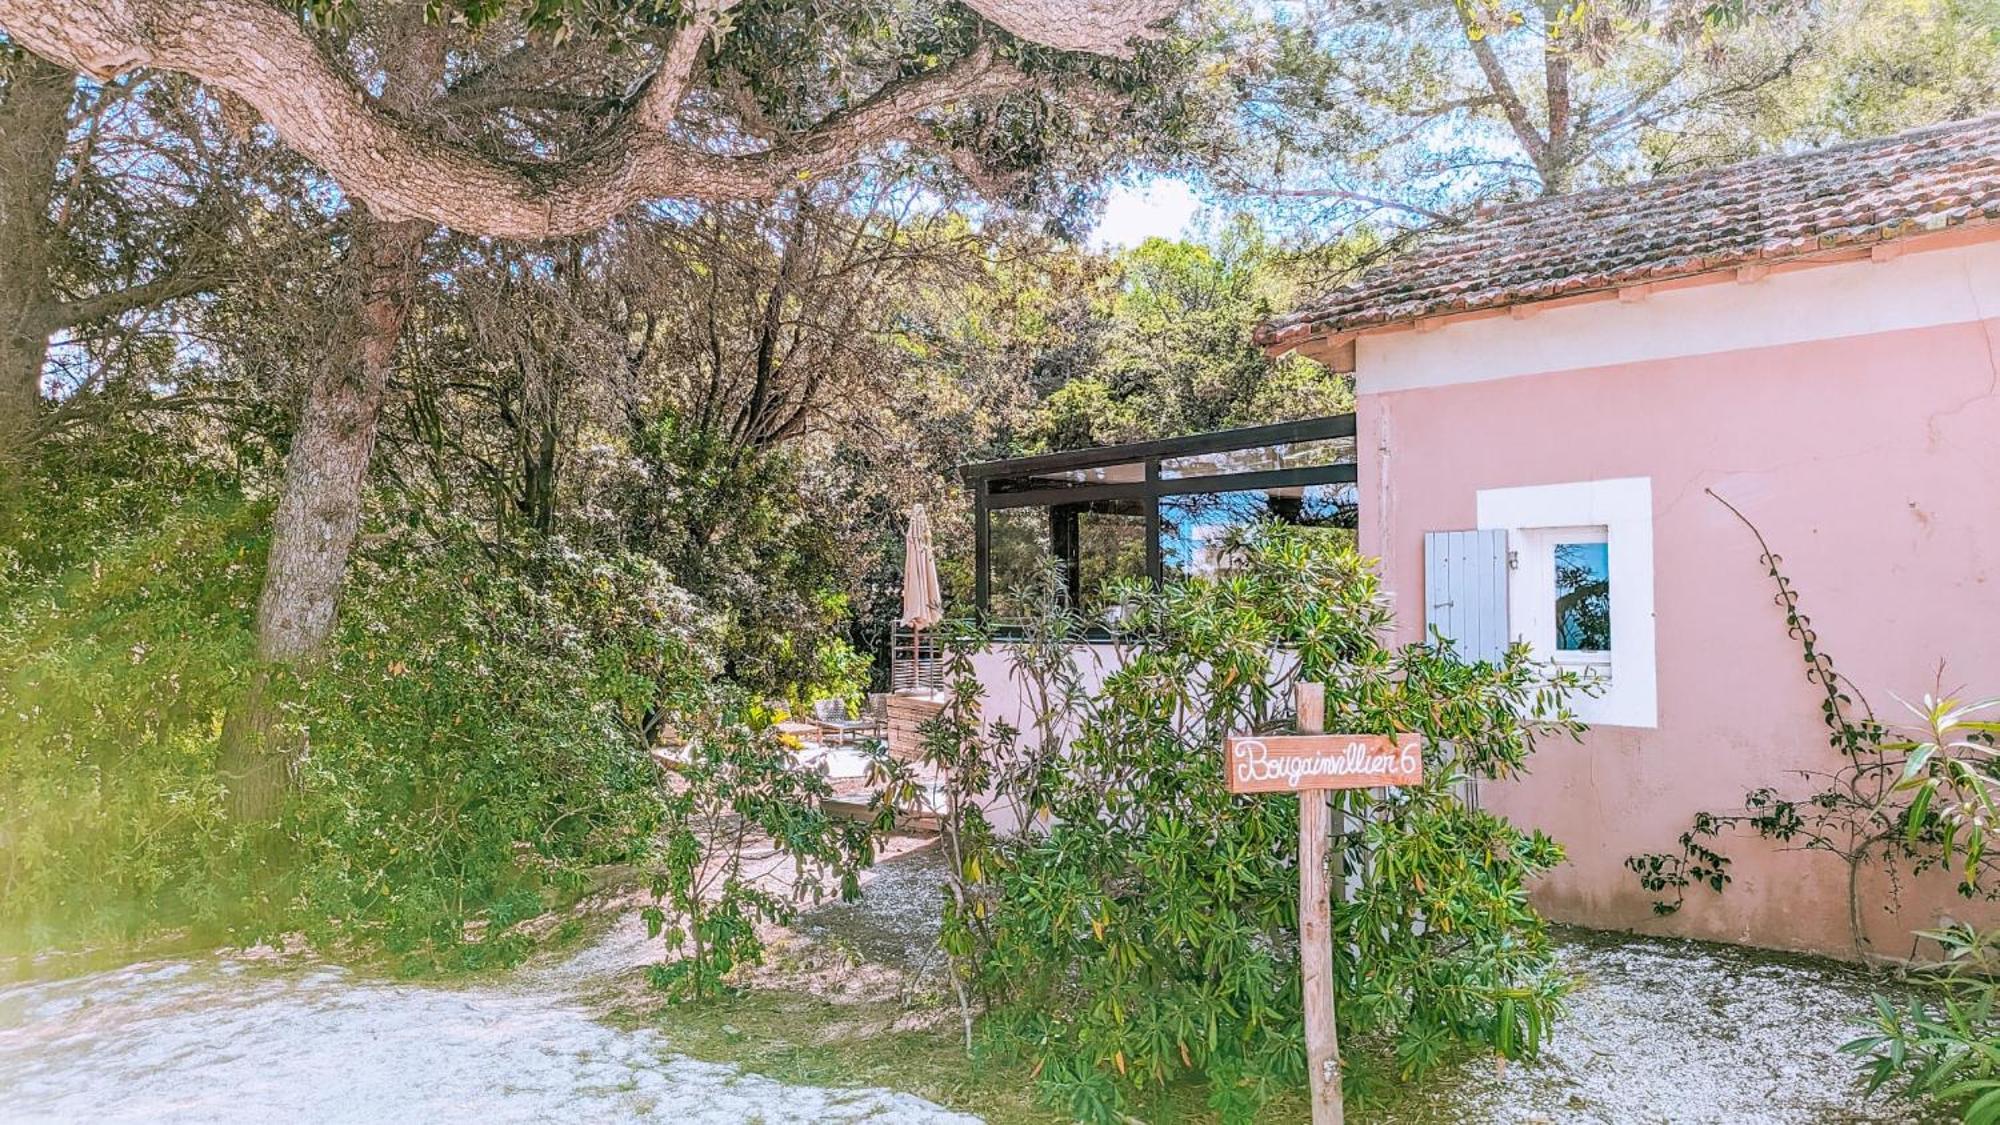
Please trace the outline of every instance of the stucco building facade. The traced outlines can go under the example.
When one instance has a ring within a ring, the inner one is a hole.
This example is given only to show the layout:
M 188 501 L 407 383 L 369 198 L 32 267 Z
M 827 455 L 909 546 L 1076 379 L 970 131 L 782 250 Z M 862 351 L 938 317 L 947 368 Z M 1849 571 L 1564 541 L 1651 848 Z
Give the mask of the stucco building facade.
M 1885 722 L 1916 723 L 1904 706 L 1931 693 L 2000 696 L 2000 119 L 1990 119 L 1695 177 L 1501 210 L 1267 328 L 1267 347 L 1302 350 L 1352 372 L 1356 387 L 1359 538 L 1397 597 L 1402 638 L 1468 631 L 1464 590 L 1438 578 L 1440 531 L 1488 531 L 1505 589 L 1480 608 L 1550 659 L 1581 664 L 1607 683 L 1602 697 L 1579 704 L 1592 728 L 1580 743 L 1547 745 L 1524 780 L 1485 786 L 1485 803 L 1564 842 L 1570 859 L 1536 891 L 1540 906 L 1561 920 L 1851 956 L 1848 867 L 1840 858 L 1728 829 L 1707 844 L 1732 859 L 1726 890 L 1690 889 L 1678 914 L 1659 916 L 1626 859 L 1673 851 L 1697 812 L 1738 810 L 1753 789 L 1808 796 L 1842 765 L 1822 725 L 1821 704 L 1750 525 L 1763 535 L 1837 669 Z M 1997 916 L 1939 872 L 1916 878 L 1864 863 L 1855 895 L 1868 954 L 1908 955 L 1912 929 Z M 1608 584 L 1608 627 L 1580 650 L 1562 602 L 1578 586 L 1600 596 Z

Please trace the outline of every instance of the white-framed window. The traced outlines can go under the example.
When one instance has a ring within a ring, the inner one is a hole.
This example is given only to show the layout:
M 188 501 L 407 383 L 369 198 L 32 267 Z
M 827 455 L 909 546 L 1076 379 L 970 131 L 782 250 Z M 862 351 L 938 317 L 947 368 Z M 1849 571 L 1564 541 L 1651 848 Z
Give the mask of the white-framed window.
M 1521 637 L 1552 662 L 1607 677 L 1611 670 L 1613 635 L 1610 607 L 1609 528 L 1598 525 L 1577 527 L 1510 529 L 1512 586 L 1520 592 L 1521 612 L 1512 615 Z
M 1528 644 L 1539 657 L 1597 680 L 1600 691 L 1596 697 L 1579 699 L 1574 707 L 1584 722 L 1648 728 L 1658 726 L 1654 632 L 1651 478 L 1617 479 L 1483 490 L 1477 494 L 1478 523 L 1481 530 L 1505 529 L 1509 545 L 1508 617 L 1511 636 Z

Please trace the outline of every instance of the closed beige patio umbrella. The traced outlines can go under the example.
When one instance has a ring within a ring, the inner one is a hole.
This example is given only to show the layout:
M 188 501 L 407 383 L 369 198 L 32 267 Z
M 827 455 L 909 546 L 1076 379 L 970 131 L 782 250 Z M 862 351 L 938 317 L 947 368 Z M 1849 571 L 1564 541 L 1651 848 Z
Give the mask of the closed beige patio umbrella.
M 938 624 L 944 618 L 938 573 L 933 552 L 930 524 L 923 504 L 916 504 L 911 509 L 907 531 L 901 624 L 913 630 L 922 630 Z
M 943 705 L 933 698 L 941 679 L 941 666 L 934 640 L 927 639 L 924 632 L 943 620 L 943 608 L 929 519 L 922 504 L 912 506 L 906 533 L 902 616 L 891 651 L 891 693 L 882 700 L 888 753 L 907 760 L 917 757 L 922 753 L 921 725 Z

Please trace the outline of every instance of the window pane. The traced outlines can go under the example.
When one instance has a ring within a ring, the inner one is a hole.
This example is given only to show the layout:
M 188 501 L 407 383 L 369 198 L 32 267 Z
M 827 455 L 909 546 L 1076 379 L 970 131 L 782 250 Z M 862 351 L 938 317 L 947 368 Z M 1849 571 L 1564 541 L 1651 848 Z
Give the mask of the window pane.
M 1164 570 L 1168 576 L 1211 576 L 1227 566 L 1239 531 L 1261 521 L 1273 519 L 1292 524 L 1337 529 L 1350 540 L 1358 511 L 1356 486 L 1342 483 L 1313 485 L 1265 490 L 1248 490 L 1164 497 L 1160 499 L 1161 545 Z
M 989 614 L 998 622 L 1022 621 L 1037 612 L 1036 578 L 1050 556 L 1050 523 L 1047 508 L 1028 507 L 989 511 Z
M 1164 479 L 1203 477 L 1293 468 L 1317 467 L 1354 461 L 1355 442 L 1352 436 L 1300 441 L 1162 459 L 1161 474 Z
M 1608 544 L 1604 542 L 1559 543 L 1554 546 L 1557 647 L 1560 651 L 1607 652 L 1611 649 L 1609 597 Z
M 1067 470 L 1056 470 L 1030 475 L 995 477 L 989 486 L 995 494 L 1095 486 L 1109 484 L 1140 484 L 1146 480 L 1144 462 L 1127 463 Z
M 1116 601 L 1105 592 L 1108 583 L 1122 579 L 1144 579 L 1146 575 L 1146 525 L 1142 505 L 1137 501 L 1119 501 L 1096 505 L 1076 513 L 1076 604 L 1087 620 L 1095 623 L 1115 617 Z
M 989 616 L 997 623 L 1018 623 L 1035 616 L 1045 608 L 1040 602 L 1047 594 L 1041 575 L 1051 559 L 1063 566 L 1062 579 L 1054 592 L 1064 604 L 1078 609 L 1092 622 L 1103 622 L 1115 606 L 1105 593 L 1106 584 L 1118 579 L 1146 578 L 1146 524 L 1143 504 L 1137 500 L 1106 500 L 1084 504 L 1004 509 L 989 512 Z
M 1145 465 L 1139 461 L 1130 463 L 1044 473 L 1028 478 L 1036 487 L 1058 487 L 1064 484 L 1137 483 L 1145 480 Z

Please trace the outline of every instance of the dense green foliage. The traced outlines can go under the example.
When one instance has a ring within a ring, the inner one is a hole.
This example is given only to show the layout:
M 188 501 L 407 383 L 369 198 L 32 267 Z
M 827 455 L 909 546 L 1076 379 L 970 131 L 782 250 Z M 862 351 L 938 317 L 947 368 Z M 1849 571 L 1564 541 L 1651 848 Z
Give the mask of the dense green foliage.
M 675 757 L 653 890 L 658 904 L 645 911 L 650 936 L 662 938 L 672 958 L 650 970 L 651 981 L 677 999 L 706 999 L 724 987 L 733 970 L 762 961 L 761 923 L 792 921 L 801 902 L 818 902 L 833 893 L 849 898 L 858 892 L 858 873 L 873 857 L 873 839 L 868 825 L 832 816 L 821 802 L 833 792 L 824 776 L 798 766 L 790 744 L 770 725 L 774 715 L 738 701 L 691 719 L 690 737 Z
M 1920 971 L 1916 981 L 1929 994 L 1900 1004 L 1878 995 L 1867 1034 L 1844 1044 L 1841 1050 L 1863 1056 L 1862 1068 L 1870 1093 L 1888 1087 L 1912 1102 L 1948 1107 L 1959 1112 L 1968 1125 L 1991 1125 L 2000 1119 L 2000 959 L 2000 934 L 1978 932 L 1966 926 L 1923 932 L 1918 936 L 1937 943 L 1946 953 L 1941 965 Z
M 396 953 L 452 948 L 475 922 L 491 937 L 550 905 L 545 896 L 579 893 L 589 867 L 647 855 L 661 817 L 655 768 L 641 731 L 653 710 L 688 711 L 704 707 L 710 671 L 689 601 L 649 559 L 582 555 L 555 543 L 497 567 L 469 551 L 444 549 L 360 561 L 335 652 L 305 677 L 291 719 L 306 746 L 293 805 L 282 826 L 294 851 L 274 914 L 321 944 L 358 937 Z
M 797 690 L 810 697 L 820 689 L 848 689 L 854 679 L 843 658 L 848 651 L 838 631 L 846 619 L 844 569 L 855 564 L 844 553 L 828 509 L 832 498 L 817 494 L 810 474 L 789 450 L 740 447 L 667 417 L 645 427 L 633 437 L 632 470 L 607 481 L 596 501 L 620 514 L 615 536 L 604 537 L 621 548 L 654 558 L 718 620 L 718 654 L 733 679 L 772 691 Z
M 206 470 L 184 464 L 150 439 L 134 439 L 53 453 L 30 466 L 22 486 L 0 500 L 0 793 L 0 864 L 0 943 L 9 948 L 144 934 L 164 925 L 223 921 L 235 896 L 229 857 L 235 842 L 223 828 L 211 757 L 223 710 L 240 689 L 250 647 L 249 614 L 260 572 L 262 513 Z M 159 467 L 151 477 L 134 479 L 116 467 L 127 456 Z
M 1359 790 L 1335 795 L 1345 823 L 1335 846 L 1353 886 L 1334 906 L 1340 1017 L 1350 1086 L 1413 1074 L 1469 1048 L 1517 1059 L 1537 1052 L 1562 994 L 1543 923 L 1527 903 L 1525 881 L 1559 861 L 1560 847 L 1463 801 L 1466 781 L 1520 772 L 1538 738 L 1576 731 L 1562 703 L 1575 681 L 1548 677 L 1517 648 L 1500 664 L 1466 664 L 1442 646 L 1385 644 L 1391 619 L 1369 564 L 1335 536 L 1271 526 L 1249 542 L 1242 567 L 1221 577 L 1125 591 L 1124 663 L 1090 689 L 1067 652 L 1080 623 L 1057 616 L 1031 628 L 1015 667 L 1039 715 L 1033 731 L 980 734 L 957 707 L 936 726 L 929 753 L 937 763 L 974 767 L 1032 832 L 996 838 L 978 804 L 955 805 L 949 838 L 961 870 L 947 907 L 946 944 L 990 1005 L 989 1036 L 1034 1058 L 1044 1096 L 1084 1120 L 1117 1120 L 1135 1098 L 1170 1082 L 1200 1081 L 1225 1120 L 1245 1120 L 1276 1094 L 1304 1082 L 1297 947 L 1297 801 L 1232 795 L 1224 787 L 1222 737 L 1283 722 L 1291 682 L 1324 681 L 1328 730 L 1423 733 L 1426 781 L 1386 796 Z
M 1203 241 L 1150 240 L 1113 256 L 1095 288 L 1074 295 L 1065 335 L 1075 342 L 1065 364 L 1065 380 L 1049 392 L 1024 427 L 1020 444 L 1027 450 L 1072 449 L 1338 413 L 1352 408 L 1351 390 L 1343 378 L 1300 356 L 1269 360 L 1252 341 L 1257 324 L 1290 306 L 1296 286 L 1296 264 L 1254 223 L 1239 215 Z
M 151 442 L 134 439 L 156 471 L 146 478 L 59 451 L 44 459 L 5 512 L 4 617 L 0 617 L 0 703 L 8 720 L 0 748 L 5 879 L 0 918 L 8 947 L 139 938 L 180 928 L 242 940 L 300 934 L 321 947 L 390 951 L 412 968 L 514 955 L 523 947 L 510 925 L 581 889 L 589 866 L 643 854 L 662 813 L 640 730 L 654 707 L 696 708 L 711 672 L 691 602 L 643 558 L 579 554 L 558 544 L 497 558 L 464 543 L 381 540 L 358 561 L 338 641 L 323 662 L 275 682 L 283 724 L 304 746 L 293 795 L 279 824 L 258 832 L 225 822 L 214 765 L 223 716 L 252 678 L 251 621 L 261 563 L 264 510 L 214 474 Z

